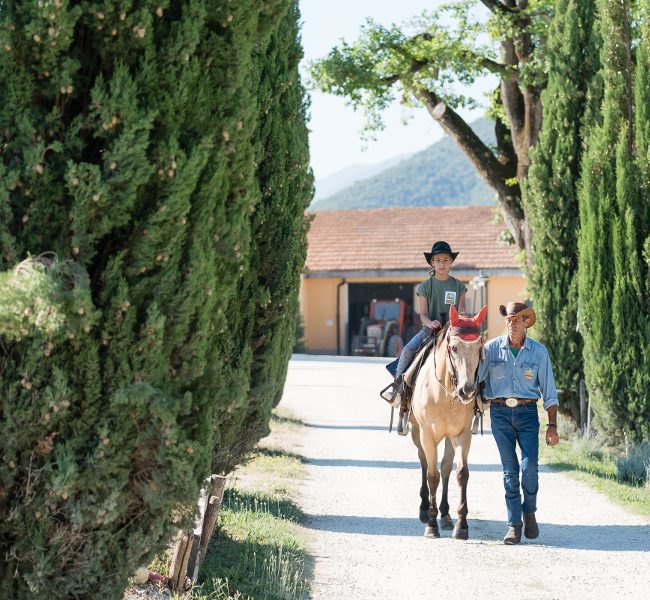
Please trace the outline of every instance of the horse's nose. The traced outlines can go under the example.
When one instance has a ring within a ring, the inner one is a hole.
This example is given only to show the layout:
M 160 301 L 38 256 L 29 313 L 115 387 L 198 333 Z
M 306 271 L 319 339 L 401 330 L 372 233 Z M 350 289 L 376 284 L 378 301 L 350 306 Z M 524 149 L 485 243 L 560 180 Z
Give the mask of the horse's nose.
M 462 391 L 463 396 L 467 398 L 469 398 L 475 395 L 476 389 L 476 385 L 473 383 L 466 383 L 463 388 Z

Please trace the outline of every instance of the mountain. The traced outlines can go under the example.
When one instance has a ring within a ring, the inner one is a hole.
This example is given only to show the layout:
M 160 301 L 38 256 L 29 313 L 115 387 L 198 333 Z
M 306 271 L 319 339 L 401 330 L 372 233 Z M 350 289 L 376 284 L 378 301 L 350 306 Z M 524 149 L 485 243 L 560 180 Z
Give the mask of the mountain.
M 332 195 L 318 200 L 311 205 L 310 210 L 332 210 L 407 206 L 484 205 L 494 203 L 494 191 L 484 182 L 468 159 L 450 138 L 446 137 L 424 150 L 409 157 L 375 175 L 354 183 Z M 485 119 L 480 119 L 471 124 L 473 129 L 485 143 L 491 145 L 495 144 L 494 123 Z
M 412 155 L 404 154 L 386 160 L 375 164 L 358 164 L 350 166 L 337 172 L 316 181 L 316 189 L 312 205 L 322 199 L 333 195 L 343 189 L 361 180 L 371 177 L 392 167 Z

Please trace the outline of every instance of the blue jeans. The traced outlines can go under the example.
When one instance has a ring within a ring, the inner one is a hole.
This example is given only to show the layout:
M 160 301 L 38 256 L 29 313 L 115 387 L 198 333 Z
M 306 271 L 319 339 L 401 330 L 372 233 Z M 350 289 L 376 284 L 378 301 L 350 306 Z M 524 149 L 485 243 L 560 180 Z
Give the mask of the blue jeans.
M 501 403 L 491 403 L 490 408 L 492 431 L 500 454 L 504 475 L 505 496 L 509 526 L 522 525 L 522 512 L 533 514 L 536 510 L 536 497 L 538 490 L 538 444 L 539 420 L 536 403 L 526 404 L 511 408 Z M 517 442 L 521 451 L 521 486 L 519 475 L 520 467 L 516 449 Z M 521 498 L 520 487 L 523 492 L 523 504 Z
M 397 367 L 395 376 L 396 380 L 408 367 L 411 363 L 422 341 L 423 336 L 427 328 L 423 327 L 420 332 L 414 335 L 408 343 L 404 347 L 401 353 Z

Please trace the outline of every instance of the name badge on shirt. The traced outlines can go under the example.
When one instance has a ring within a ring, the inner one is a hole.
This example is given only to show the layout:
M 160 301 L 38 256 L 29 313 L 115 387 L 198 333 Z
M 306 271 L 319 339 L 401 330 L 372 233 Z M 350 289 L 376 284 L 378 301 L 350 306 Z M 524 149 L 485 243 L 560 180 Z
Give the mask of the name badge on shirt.
M 456 300 L 457 293 L 454 291 L 447 291 L 446 290 L 445 295 L 444 303 L 448 305 L 452 305 L 455 304 Z
M 529 368 L 525 370 L 524 377 L 524 378 L 529 381 L 531 381 L 532 380 L 534 376 L 533 371 Z

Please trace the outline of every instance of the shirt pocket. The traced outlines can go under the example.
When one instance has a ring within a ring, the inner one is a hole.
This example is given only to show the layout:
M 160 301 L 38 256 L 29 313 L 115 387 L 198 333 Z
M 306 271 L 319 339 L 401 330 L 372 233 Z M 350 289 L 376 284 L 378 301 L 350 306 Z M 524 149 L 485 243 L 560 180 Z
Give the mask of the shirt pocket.
M 490 377 L 496 380 L 504 379 L 507 375 L 507 366 L 506 362 L 500 361 L 494 361 L 490 363 Z
M 532 384 L 537 381 L 538 365 L 531 363 L 523 363 L 521 366 L 521 375 L 524 381 L 530 384 Z

